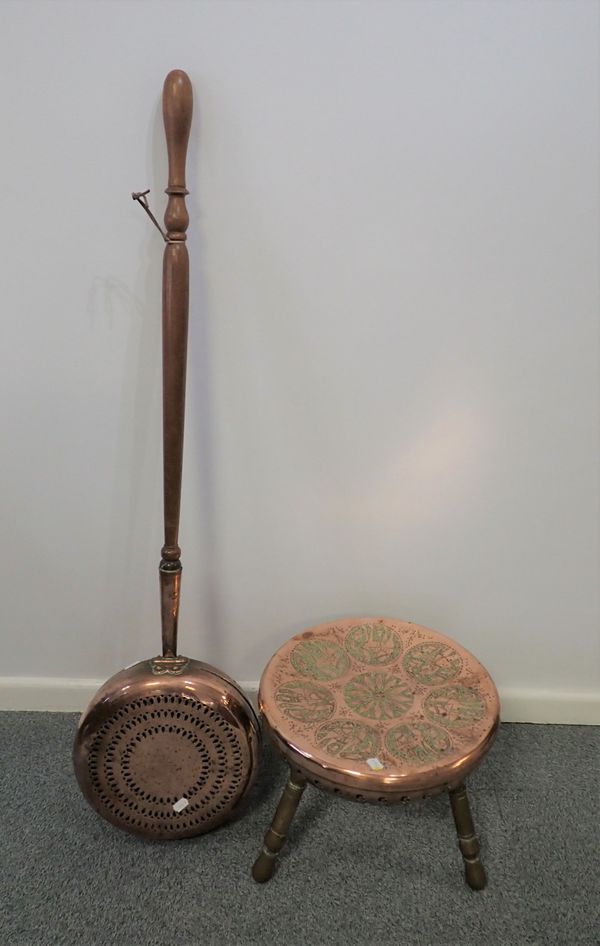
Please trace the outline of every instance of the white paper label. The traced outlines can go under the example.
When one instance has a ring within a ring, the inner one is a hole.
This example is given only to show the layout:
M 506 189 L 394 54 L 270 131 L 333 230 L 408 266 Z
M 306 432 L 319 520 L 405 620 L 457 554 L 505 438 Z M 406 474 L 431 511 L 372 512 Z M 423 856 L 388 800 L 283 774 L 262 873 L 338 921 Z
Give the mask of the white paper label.
M 175 812 L 179 813 L 185 809 L 189 805 L 189 801 L 184 796 L 174 803 L 172 807 Z
M 383 763 L 377 758 L 371 758 L 366 760 L 367 763 L 372 770 L 377 771 L 382 770 L 384 767 Z

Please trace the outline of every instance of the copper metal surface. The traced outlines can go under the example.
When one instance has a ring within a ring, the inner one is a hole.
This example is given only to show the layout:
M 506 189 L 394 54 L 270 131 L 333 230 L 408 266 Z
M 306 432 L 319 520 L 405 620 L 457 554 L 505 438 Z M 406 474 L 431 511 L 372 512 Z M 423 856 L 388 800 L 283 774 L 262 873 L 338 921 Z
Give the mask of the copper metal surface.
M 412 623 L 379 617 L 350 619 L 314 627 L 288 640 L 272 657 L 262 676 L 258 701 L 270 738 L 292 767 L 318 787 L 359 800 L 389 803 L 432 795 L 459 785 L 481 760 L 491 746 L 499 721 L 499 702 L 496 689 L 487 671 L 468 651 L 444 635 Z
M 166 76 L 163 93 L 163 112 L 169 162 L 168 205 L 165 213 L 166 241 L 163 262 L 163 429 L 165 537 L 159 571 L 163 654 L 116 673 L 97 693 L 80 720 L 74 747 L 75 773 L 85 797 L 104 818 L 126 831 L 155 839 L 176 839 L 206 832 L 232 816 L 250 786 L 257 767 L 260 741 L 258 721 L 250 703 L 232 679 L 213 667 L 177 654 L 177 633 L 181 580 L 180 548 L 178 544 L 183 448 L 188 307 L 189 263 L 185 242 L 187 225 L 185 162 L 192 115 L 192 85 L 185 73 L 177 69 Z
M 229 818 L 248 789 L 258 761 L 260 745 L 258 725 L 251 707 L 238 687 L 223 674 L 202 662 L 186 659 L 181 672 L 163 669 L 164 660 L 142 661 L 112 677 L 97 694 L 82 717 L 77 734 L 74 757 L 78 781 L 87 800 L 106 820 L 132 833 L 158 839 L 180 838 L 207 832 Z

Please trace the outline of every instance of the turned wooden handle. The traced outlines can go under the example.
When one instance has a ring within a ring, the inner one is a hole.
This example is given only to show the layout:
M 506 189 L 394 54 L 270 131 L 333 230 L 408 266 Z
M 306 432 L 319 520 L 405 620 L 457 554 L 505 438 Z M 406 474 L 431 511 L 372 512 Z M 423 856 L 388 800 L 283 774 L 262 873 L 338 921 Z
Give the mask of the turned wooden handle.
M 181 70 L 173 70 L 166 77 L 163 88 L 163 116 L 167 145 L 169 169 L 169 178 L 166 192 L 185 190 L 185 164 L 192 117 L 193 103 L 193 96 L 191 82 L 186 73 Z
M 177 629 L 179 602 L 179 575 L 181 568 L 178 540 L 180 509 L 183 452 L 189 292 L 189 260 L 185 240 L 189 220 L 186 204 L 185 164 L 191 123 L 193 98 L 190 80 L 184 71 L 174 70 L 166 76 L 163 91 L 163 114 L 168 154 L 169 171 L 167 188 L 168 202 L 164 220 L 167 233 L 163 261 L 163 443 L 164 475 L 164 518 L 165 538 L 160 569 L 163 655 L 172 657 L 177 651 Z

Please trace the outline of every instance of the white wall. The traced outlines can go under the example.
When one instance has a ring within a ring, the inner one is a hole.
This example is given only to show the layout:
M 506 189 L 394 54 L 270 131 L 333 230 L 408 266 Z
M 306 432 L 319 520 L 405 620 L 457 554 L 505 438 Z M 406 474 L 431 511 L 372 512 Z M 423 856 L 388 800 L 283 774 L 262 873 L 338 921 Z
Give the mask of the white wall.
M 5 2 L 0 5 L 3 344 L 2 349 L 2 667 L 6 694 L 35 678 L 94 680 L 159 649 L 157 569 L 161 541 L 160 390 L 160 239 L 129 193 L 150 186 L 153 207 L 163 214 L 166 159 L 159 107 L 163 77 L 174 66 L 189 71 L 197 106 L 188 165 L 192 286 L 187 429 L 181 543 L 184 556 L 181 650 L 215 663 L 243 681 L 255 681 L 271 652 L 294 631 L 337 616 L 375 612 L 415 620 L 449 633 L 480 656 L 509 700 L 526 700 L 520 718 L 534 718 L 541 705 L 585 703 L 588 722 L 600 681 L 599 548 L 599 7 L 594 2 L 323 2 Z

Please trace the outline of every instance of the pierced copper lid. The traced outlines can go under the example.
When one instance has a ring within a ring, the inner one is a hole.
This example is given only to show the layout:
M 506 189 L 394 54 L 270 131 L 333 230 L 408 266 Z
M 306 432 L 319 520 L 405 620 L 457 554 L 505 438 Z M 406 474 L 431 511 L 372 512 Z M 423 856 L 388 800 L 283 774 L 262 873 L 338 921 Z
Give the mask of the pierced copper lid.
M 104 684 L 80 720 L 74 746 L 74 762 L 77 779 L 87 800 L 105 819 L 125 831 L 153 839 L 177 839 L 206 833 L 232 817 L 250 788 L 257 769 L 260 746 L 260 728 L 255 713 L 240 688 L 226 675 L 204 663 L 186 658 L 177 658 L 171 663 L 181 668 L 170 672 L 160 668 L 162 660 L 142 661 L 118 673 Z
M 274 742 L 293 765 L 314 780 L 324 778 L 326 787 L 350 793 L 400 794 L 410 796 L 459 782 L 480 760 L 490 746 L 499 720 L 499 699 L 494 683 L 482 665 L 465 648 L 438 632 L 411 623 L 380 617 L 364 617 L 329 623 L 306 630 L 287 641 L 269 661 L 261 680 L 258 702 Z

